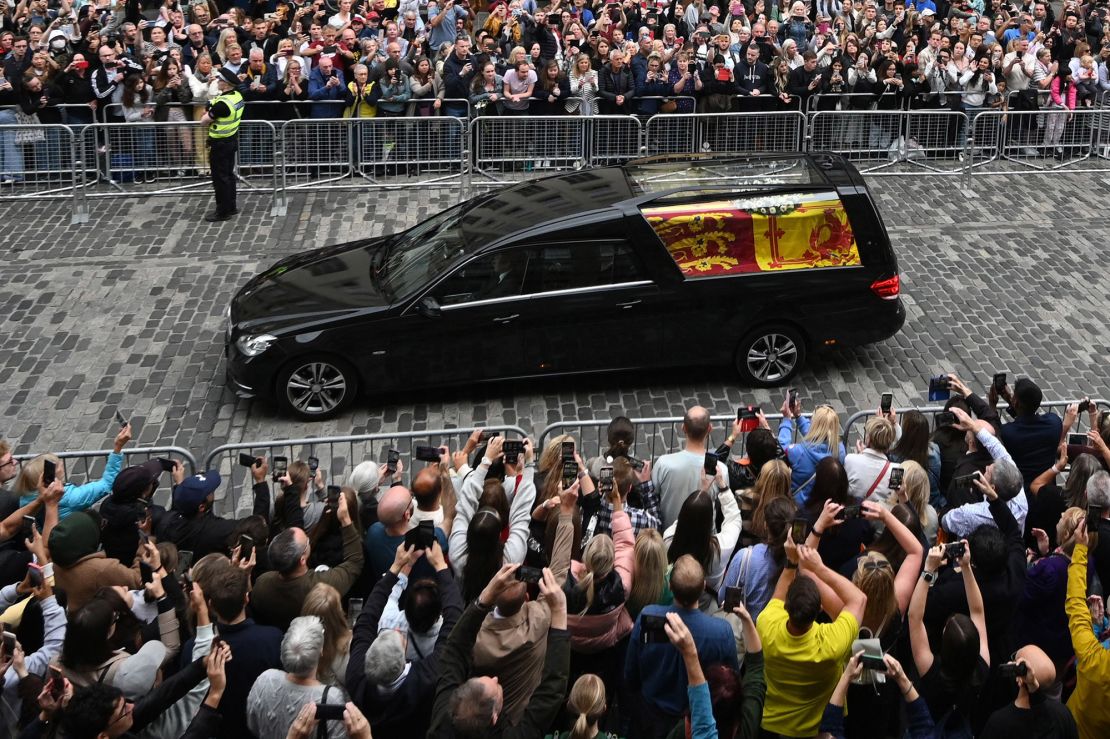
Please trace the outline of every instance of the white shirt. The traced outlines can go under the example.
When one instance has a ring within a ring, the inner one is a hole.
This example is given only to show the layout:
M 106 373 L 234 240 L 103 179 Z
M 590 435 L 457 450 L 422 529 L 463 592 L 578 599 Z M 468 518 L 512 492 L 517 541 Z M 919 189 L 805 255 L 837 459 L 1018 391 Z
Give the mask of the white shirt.
M 865 499 L 876 500 L 885 504 L 892 493 L 888 488 L 890 471 L 894 466 L 884 454 L 867 447 L 862 453 L 846 454 L 844 465 L 849 484 L 849 494 L 857 504 Z M 874 490 L 868 495 L 874 484 Z
M 966 504 L 950 511 L 943 517 L 942 524 L 945 529 L 959 537 L 965 537 L 982 525 L 998 526 L 989 510 L 989 501 Z M 988 452 L 994 460 L 1013 460 L 999 439 L 988 431 L 980 430 L 976 436 L 979 442 Z M 1024 525 L 1028 512 L 1028 501 L 1023 488 L 1016 496 L 1007 502 L 1007 506 L 1016 520 L 1019 531 L 1024 531 Z

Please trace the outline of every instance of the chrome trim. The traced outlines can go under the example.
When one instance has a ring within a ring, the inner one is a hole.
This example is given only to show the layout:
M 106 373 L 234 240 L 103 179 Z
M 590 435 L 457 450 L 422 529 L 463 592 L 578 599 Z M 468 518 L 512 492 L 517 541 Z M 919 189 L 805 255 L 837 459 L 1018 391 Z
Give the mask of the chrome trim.
M 503 297 L 449 305 L 441 306 L 440 310 L 444 312 L 466 307 L 493 305 L 510 302 L 564 295 L 587 294 L 600 291 L 653 285 L 653 281 L 647 280 L 622 283 L 598 285 L 580 288 L 550 291 L 525 295 Z

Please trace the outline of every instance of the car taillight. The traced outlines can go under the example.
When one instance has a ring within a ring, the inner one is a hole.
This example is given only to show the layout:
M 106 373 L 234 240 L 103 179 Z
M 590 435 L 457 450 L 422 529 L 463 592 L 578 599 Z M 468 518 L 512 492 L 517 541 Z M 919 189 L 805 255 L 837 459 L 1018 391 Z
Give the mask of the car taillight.
M 900 293 L 900 279 L 897 274 L 890 278 L 877 280 L 871 284 L 870 288 L 880 298 L 886 300 L 893 300 L 898 298 Z

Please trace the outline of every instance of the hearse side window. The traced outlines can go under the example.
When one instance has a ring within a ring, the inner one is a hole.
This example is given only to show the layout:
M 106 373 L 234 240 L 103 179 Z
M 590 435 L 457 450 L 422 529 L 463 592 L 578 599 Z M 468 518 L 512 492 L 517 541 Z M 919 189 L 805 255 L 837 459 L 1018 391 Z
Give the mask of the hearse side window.
M 588 242 L 564 242 L 534 247 L 531 265 L 525 284 L 524 293 L 531 294 L 586 288 L 635 281 L 644 279 L 627 244 L 617 241 L 592 241 Z
M 469 262 L 454 273 L 435 289 L 434 294 L 441 307 L 486 300 L 519 296 L 528 271 L 529 259 L 525 249 L 510 249 L 481 257 Z

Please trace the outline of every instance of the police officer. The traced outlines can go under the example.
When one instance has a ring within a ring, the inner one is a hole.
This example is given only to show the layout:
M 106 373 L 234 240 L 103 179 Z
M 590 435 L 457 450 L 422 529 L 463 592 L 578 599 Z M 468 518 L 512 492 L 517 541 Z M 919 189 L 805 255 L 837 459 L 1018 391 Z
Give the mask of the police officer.
M 208 126 L 207 142 L 210 148 L 209 158 L 216 203 L 215 212 L 206 216 L 205 220 L 211 222 L 227 221 L 238 212 L 236 201 L 236 183 L 234 169 L 238 140 L 238 131 L 245 104 L 243 97 L 237 89 L 240 83 L 239 78 L 227 68 L 221 68 L 216 79 L 221 94 L 211 100 L 200 122 Z

